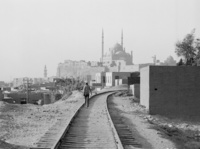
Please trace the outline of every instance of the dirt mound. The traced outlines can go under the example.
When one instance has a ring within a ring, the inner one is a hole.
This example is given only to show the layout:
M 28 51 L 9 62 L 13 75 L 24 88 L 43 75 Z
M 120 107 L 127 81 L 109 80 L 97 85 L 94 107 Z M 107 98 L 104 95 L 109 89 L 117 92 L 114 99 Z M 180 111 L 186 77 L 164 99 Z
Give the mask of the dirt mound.
M 26 104 L 22 105 L 5 103 L 6 102 L 0 102 L 0 140 L 2 140 L 2 143 L 7 143 L 6 145 L 8 145 L 8 143 L 17 145 L 22 145 L 30 147 L 34 147 L 35 145 L 39 140 L 45 133 L 47 131 L 63 116 L 67 113 L 70 113 L 74 111 L 74 107 L 76 109 L 78 104 L 83 102 L 84 98 L 81 92 L 76 91 L 71 94 L 71 96 L 65 98 L 65 100 L 60 100 L 52 104 L 44 105 L 43 106 L 30 104 Z M 0 146 L 1 148 L 1 143 Z M 8 148 L 3 148 L 6 149 Z

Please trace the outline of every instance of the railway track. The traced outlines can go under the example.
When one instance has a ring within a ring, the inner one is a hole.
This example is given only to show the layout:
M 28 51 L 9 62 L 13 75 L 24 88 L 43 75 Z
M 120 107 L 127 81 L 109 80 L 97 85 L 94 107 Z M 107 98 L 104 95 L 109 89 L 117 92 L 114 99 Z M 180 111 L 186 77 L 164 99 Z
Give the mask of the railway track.
M 49 132 L 47 133 L 47 137 L 42 138 L 38 144 L 38 147 L 31 149 L 74 149 L 78 148 L 97 149 L 123 149 L 123 147 L 117 133 L 112 121 L 108 112 L 107 105 L 107 97 L 115 92 L 111 92 L 107 93 L 102 93 L 91 98 L 90 100 L 90 104 L 89 108 L 87 108 L 83 106 L 77 111 L 75 115 L 72 119 L 65 131 L 63 126 L 67 124 L 64 123 L 65 120 L 61 120 L 60 125 L 62 129 L 60 131 L 60 126 L 53 129 Z M 59 130 L 62 134 L 60 138 L 56 140 L 54 137 L 57 133 L 55 133 Z M 57 143 L 52 143 L 55 142 Z
M 106 107 L 106 104 L 107 96 L 113 93 L 107 93 L 94 97 L 91 99 L 89 108 L 82 108 L 79 113 L 70 125 L 70 129 L 69 130 L 63 138 L 60 145 L 58 149 L 82 148 L 101 149 L 114 149 L 118 148 L 118 145 L 113 134 L 112 128 L 110 122 L 111 124 L 110 118 L 109 120 L 107 111 Z
M 137 140 L 134 135 L 136 133 L 132 132 L 132 128 L 128 128 L 130 127 L 126 124 L 127 123 L 123 121 L 123 116 L 121 116 L 121 113 L 117 111 L 118 110 L 114 107 L 114 103 L 112 101 L 112 96 L 109 96 L 107 102 L 109 103 L 107 104 L 110 115 L 114 125 L 118 134 L 122 144 L 125 149 L 142 148 L 142 144 L 139 142 Z
M 102 93 L 98 95 L 93 96 L 90 100 L 90 105 L 87 109 L 83 104 L 80 108 L 69 121 L 69 118 L 65 119 L 61 119 L 57 126 L 57 127 L 51 129 L 51 131 L 46 133 L 46 137 L 43 137 L 38 144 L 38 147 L 30 149 L 123 149 L 127 149 L 142 148 L 142 145 L 134 138 L 133 133 L 129 127 L 124 123 L 119 113 L 117 113 L 112 104 L 112 101 L 108 99 L 117 91 Z M 57 135 L 61 133 L 63 135 Z

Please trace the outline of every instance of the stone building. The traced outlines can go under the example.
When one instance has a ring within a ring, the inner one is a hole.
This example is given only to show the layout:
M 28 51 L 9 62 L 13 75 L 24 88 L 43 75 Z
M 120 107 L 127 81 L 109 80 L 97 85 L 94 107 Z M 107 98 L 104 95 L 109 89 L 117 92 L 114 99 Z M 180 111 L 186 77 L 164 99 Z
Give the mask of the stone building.
M 23 85 L 23 78 L 14 78 L 13 81 L 13 87 L 18 87 Z
M 87 77 L 89 75 L 91 76 L 91 80 L 95 80 L 99 83 L 101 82 L 98 80 L 103 80 L 104 75 L 100 75 L 96 78 L 96 73 L 102 74 L 106 72 L 138 72 L 141 68 L 151 64 L 143 64 L 133 65 L 133 55 L 132 51 L 129 53 L 126 52 L 124 47 L 123 44 L 123 32 L 122 30 L 121 37 L 121 44 L 117 43 L 111 48 L 110 48 L 108 53 L 104 53 L 104 33 L 102 30 L 102 49 L 101 62 L 95 61 L 87 62 L 83 60 L 79 61 L 66 60 L 62 63 L 59 63 L 57 69 L 57 77 L 61 78 L 64 77 L 75 77 L 73 78 L 79 77 L 79 78 L 84 80 L 88 80 Z
M 79 77 L 81 79 L 89 81 L 88 80 L 88 76 L 91 76 L 91 80 L 95 79 L 95 74 L 99 72 L 105 72 L 105 67 L 98 66 L 94 67 L 90 66 L 87 62 L 83 61 L 77 61 L 68 60 L 64 61 L 64 63 L 59 63 L 57 69 L 57 77 L 61 78 L 64 77 L 64 78 L 67 77 L 72 77 L 74 78 Z
M 127 80 L 129 76 L 130 78 L 131 72 L 106 72 L 105 75 L 105 85 L 108 86 L 115 86 L 115 80 L 118 79 L 126 79 Z

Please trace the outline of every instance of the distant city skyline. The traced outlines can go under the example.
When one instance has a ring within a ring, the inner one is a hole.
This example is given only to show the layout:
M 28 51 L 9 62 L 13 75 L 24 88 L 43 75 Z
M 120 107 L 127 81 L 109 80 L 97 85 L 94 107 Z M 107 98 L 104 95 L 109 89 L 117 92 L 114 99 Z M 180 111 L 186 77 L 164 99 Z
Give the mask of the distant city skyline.
M 153 62 L 153 56 L 162 61 L 166 60 L 170 54 L 175 60 L 179 60 L 175 53 L 175 44 L 178 40 L 182 40 L 186 34 L 190 33 L 194 27 L 196 29 L 195 36 L 200 38 L 200 0 L 153 0 L 149 1 L 145 0 L 84 0 L 62 1 L 50 0 L 31 1 L 23 0 L 18 1 L 12 0 L 7 1 L 0 0 L 0 16 L 1 20 L 0 27 L 0 50 L 1 54 L 0 63 L 1 72 L 0 75 L 0 81 L 10 81 L 14 78 L 23 77 L 28 77 L 35 78 L 44 76 L 44 66 L 46 65 L 48 72 L 48 76 L 55 76 L 56 74 L 58 63 L 68 59 L 73 60 L 100 61 L 101 55 L 101 41 L 102 27 L 104 30 L 104 49 L 105 53 L 117 43 L 121 43 L 121 31 L 123 28 L 123 45 L 128 53 L 133 52 L 133 64 L 144 63 L 148 63 Z

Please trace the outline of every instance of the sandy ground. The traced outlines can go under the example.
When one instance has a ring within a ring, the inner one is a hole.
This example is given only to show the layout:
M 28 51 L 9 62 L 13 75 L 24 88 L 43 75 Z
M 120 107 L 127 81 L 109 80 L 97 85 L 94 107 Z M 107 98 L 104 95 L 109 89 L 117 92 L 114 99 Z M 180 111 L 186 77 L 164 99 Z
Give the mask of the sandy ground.
M 136 101 L 134 97 L 123 97 L 115 96 L 112 100 L 115 105 L 115 106 L 124 118 L 124 119 L 129 127 L 132 127 L 136 129 L 139 135 L 138 136 L 139 141 L 142 142 L 144 148 L 163 149 L 173 149 L 177 148 L 192 149 L 199 149 L 200 147 L 200 121 L 186 121 L 182 119 L 174 118 L 169 118 L 162 116 L 157 115 L 153 116 L 149 115 L 145 108 L 140 106 Z M 144 140 L 144 139 L 148 141 L 144 141 Z M 147 145 L 151 144 L 151 146 Z
M 24 105 L 10 104 L 0 101 L 0 149 L 25 149 L 28 147 L 35 147 L 40 138 L 58 121 L 60 117 L 64 116 L 66 112 L 70 112 L 71 114 L 84 103 L 84 98 L 82 92 L 74 91 L 71 96 L 67 95 L 61 100 L 53 104 L 41 106 L 29 104 Z M 190 121 L 185 121 L 181 119 L 173 119 L 161 116 L 151 116 L 147 114 L 147 111 L 136 102 L 134 102 L 136 98 L 125 96 L 127 97 L 115 97 L 114 103 L 129 126 L 136 129 L 138 133 L 138 140 L 142 143 L 144 148 L 153 148 L 166 149 L 164 148 L 173 149 L 171 148 L 200 149 L 200 122 L 198 119 L 196 122 Z M 126 89 L 126 86 L 123 88 Z
M 142 143 L 142 148 L 151 149 L 174 149 L 176 148 L 174 144 L 170 141 L 161 137 L 156 130 L 152 129 L 149 128 L 151 128 L 151 124 L 150 124 L 143 118 L 145 115 L 145 110 L 134 104 L 130 98 L 124 97 L 113 97 L 112 101 L 117 109 L 117 110 L 119 113 L 123 118 L 123 122 L 130 128 L 132 128 L 134 137 L 141 145 Z M 143 115 L 140 113 L 137 111 L 143 111 Z
M 11 144 L 20 145 L 30 147 L 34 147 L 39 140 L 45 133 L 47 131 L 59 120 L 59 117 L 61 117 L 67 112 L 72 112 L 77 108 L 84 102 L 84 98 L 81 92 L 75 91 L 74 91 L 72 95 L 70 97 L 66 96 L 64 99 L 57 102 L 53 104 L 45 105 L 41 106 L 29 104 L 22 105 L 14 104 L 10 104 L 3 102 L 0 101 L 0 147 L 1 149 L 4 144 L 5 146 L 2 148 L 6 148 L 4 141 Z

